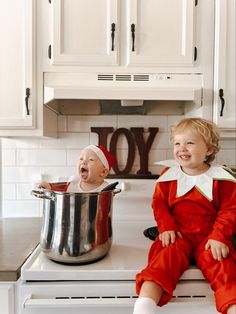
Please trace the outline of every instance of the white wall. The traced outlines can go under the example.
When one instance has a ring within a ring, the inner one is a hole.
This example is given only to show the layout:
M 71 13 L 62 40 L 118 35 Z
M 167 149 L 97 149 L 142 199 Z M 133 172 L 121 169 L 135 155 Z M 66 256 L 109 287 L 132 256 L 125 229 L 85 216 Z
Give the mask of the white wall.
M 19 138 L 2 138 L 2 188 L 3 192 L 2 199 L 2 213 L 3 217 L 28 216 L 40 216 L 41 212 L 42 202 L 29 195 L 32 189 L 40 180 L 57 181 L 61 178 L 69 176 L 75 172 L 75 166 L 80 152 L 82 148 L 89 144 L 98 144 L 98 134 L 89 132 L 91 127 L 114 127 L 114 129 L 122 127 L 126 128 L 135 127 L 159 127 L 159 131 L 154 141 L 149 158 L 149 170 L 154 174 L 158 174 L 160 170 L 153 162 L 172 158 L 171 147 L 169 143 L 169 135 L 168 131 L 171 124 L 183 117 L 181 116 L 166 115 L 160 116 L 100 116 L 98 115 L 94 116 L 59 116 L 59 139 Z M 221 143 L 222 149 L 218 155 L 217 162 L 231 166 L 235 166 L 235 140 L 226 140 Z M 126 163 L 127 149 L 127 142 L 121 140 L 118 144 L 119 166 L 122 167 Z M 138 150 L 136 153 L 135 162 L 131 173 L 135 173 L 139 168 L 139 159 Z

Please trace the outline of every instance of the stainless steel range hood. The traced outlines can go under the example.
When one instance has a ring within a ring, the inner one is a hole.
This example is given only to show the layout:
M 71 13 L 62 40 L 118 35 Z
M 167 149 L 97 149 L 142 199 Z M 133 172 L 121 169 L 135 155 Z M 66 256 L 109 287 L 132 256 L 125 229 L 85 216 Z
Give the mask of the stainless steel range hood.
M 115 99 L 124 100 L 125 105 L 133 104 L 133 100 L 139 100 L 140 105 L 141 104 L 140 100 L 165 100 L 188 101 L 194 102 L 196 106 L 201 106 L 203 79 L 202 75 L 198 74 L 143 74 L 101 73 L 44 73 L 44 103 L 47 103 L 52 100 L 57 99 Z

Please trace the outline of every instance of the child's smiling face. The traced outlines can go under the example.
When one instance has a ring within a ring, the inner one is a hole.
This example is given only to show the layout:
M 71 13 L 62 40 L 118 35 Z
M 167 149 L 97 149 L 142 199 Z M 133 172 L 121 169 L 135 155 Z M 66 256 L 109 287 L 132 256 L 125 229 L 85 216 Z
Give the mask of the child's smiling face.
M 179 163 L 183 171 L 188 174 L 192 175 L 196 175 L 201 173 L 207 170 L 208 166 L 205 162 L 207 156 L 211 154 L 211 150 L 209 149 L 202 136 L 195 131 L 193 128 L 188 128 L 183 131 L 173 135 L 173 152 L 175 160 Z
M 104 166 L 100 159 L 99 158 L 96 153 L 91 150 L 86 148 L 81 153 L 78 164 L 78 171 L 81 181 L 93 184 L 99 183 L 107 175 L 108 171 Z

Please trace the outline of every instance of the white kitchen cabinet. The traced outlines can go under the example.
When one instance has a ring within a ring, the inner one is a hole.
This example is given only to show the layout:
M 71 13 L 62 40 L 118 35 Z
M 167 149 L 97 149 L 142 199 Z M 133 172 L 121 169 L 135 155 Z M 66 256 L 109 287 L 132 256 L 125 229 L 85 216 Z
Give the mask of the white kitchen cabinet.
M 31 128 L 33 125 L 35 90 L 33 78 L 34 67 L 33 32 L 33 1 L 26 0 L 22 1 L 13 0 L 11 1 L 5 1 L 1 4 L 0 17 L 0 40 L 1 44 L 0 57 L 0 129 L 5 128 Z
M 117 37 L 119 32 L 117 23 L 118 5 L 117 0 L 101 0 L 97 1 L 91 0 L 51 0 L 52 42 L 48 48 L 51 55 L 52 64 L 59 65 L 80 65 L 117 64 Z
M 215 41 L 215 60 L 214 83 L 214 120 L 221 130 L 224 137 L 235 137 L 236 133 L 235 129 L 236 125 L 235 117 L 236 115 L 236 108 L 235 104 L 236 100 L 235 93 L 235 83 L 236 85 L 235 76 L 235 35 L 236 37 L 235 28 L 235 0 L 216 0 L 216 18 Z
M 2 282 L 0 282 L 0 313 L 3 314 L 14 314 L 15 309 L 14 304 L 15 304 L 14 287 L 14 283 Z
M 36 55 L 36 47 L 41 38 L 37 36 L 36 15 L 36 0 L 25 0 L 21 1 L 15 0 L 9 1 L 1 1 L 0 20 L 0 40 L 1 44 L 0 55 L 0 136 L 41 136 L 45 135 L 52 136 L 56 136 L 56 115 L 48 108 L 43 106 L 43 74 L 37 71 L 38 63 L 37 56 L 40 61 L 40 54 Z
M 130 65 L 159 66 L 192 66 L 194 62 L 194 54 L 195 40 L 194 35 L 195 18 L 196 14 L 195 9 L 195 1 L 193 0 L 145 0 L 131 0 L 130 4 L 127 29 L 129 36 L 128 54 L 129 58 L 128 62 Z
M 197 0 L 131 0 L 127 1 L 109 0 L 52 0 L 47 2 L 48 9 L 49 29 L 45 29 L 45 36 L 49 37 L 47 43 L 45 57 L 47 58 L 46 63 L 51 65 L 76 66 L 144 66 L 175 66 L 193 66 L 195 53 L 196 29 L 196 10 Z

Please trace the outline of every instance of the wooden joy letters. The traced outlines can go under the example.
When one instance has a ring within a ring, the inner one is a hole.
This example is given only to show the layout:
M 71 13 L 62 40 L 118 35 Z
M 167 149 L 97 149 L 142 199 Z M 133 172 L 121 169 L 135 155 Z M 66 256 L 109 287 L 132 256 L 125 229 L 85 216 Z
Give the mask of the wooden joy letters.
M 91 132 L 94 132 L 98 134 L 99 141 L 98 145 L 102 145 L 107 148 L 107 138 L 110 133 L 113 133 L 110 142 L 110 146 L 109 150 L 116 158 L 118 161 L 117 150 L 117 143 L 118 139 L 121 135 L 125 136 L 128 144 L 128 155 L 126 165 L 124 169 L 120 170 L 117 164 L 113 166 L 113 169 L 116 174 L 123 174 L 121 175 L 128 174 L 131 170 L 134 162 L 135 154 L 135 144 L 137 145 L 140 158 L 140 168 L 137 172 L 137 174 L 142 175 L 149 175 L 152 173 L 148 169 L 148 155 L 155 137 L 159 129 L 160 128 L 148 128 L 149 134 L 148 139 L 147 137 L 146 143 L 143 136 L 144 131 L 144 127 L 134 127 L 129 129 L 123 128 L 119 128 L 114 131 L 114 127 L 91 127 Z

